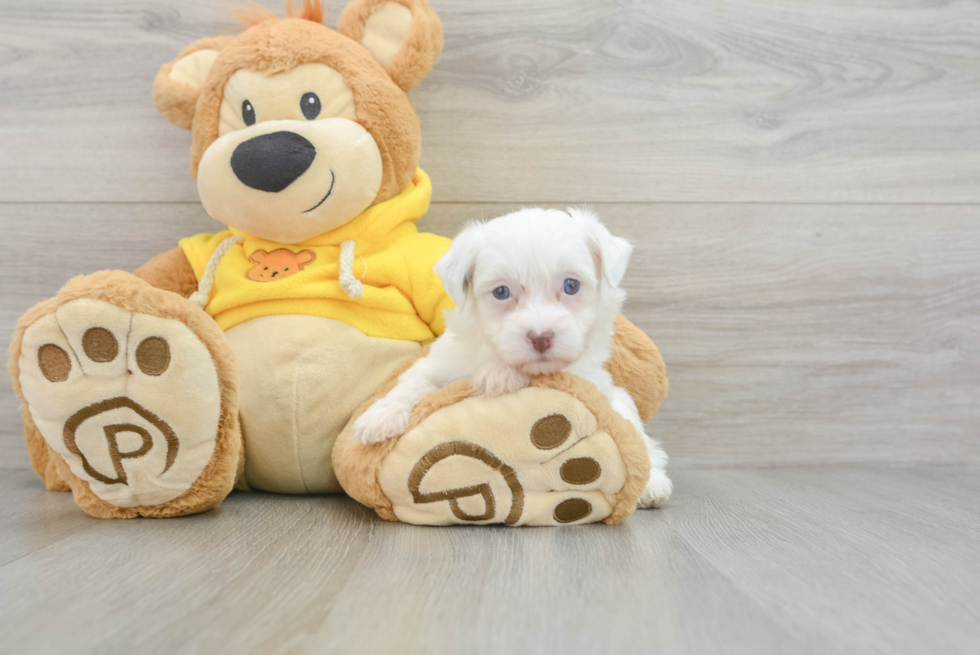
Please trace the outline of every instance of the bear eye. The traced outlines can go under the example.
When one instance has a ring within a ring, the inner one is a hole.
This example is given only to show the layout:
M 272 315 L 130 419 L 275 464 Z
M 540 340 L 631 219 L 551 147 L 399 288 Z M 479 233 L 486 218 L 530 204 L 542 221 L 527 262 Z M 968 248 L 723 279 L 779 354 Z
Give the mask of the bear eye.
M 254 108 L 250 102 L 247 99 L 242 102 L 242 116 L 246 126 L 254 125 L 256 121 L 256 117 Z
M 566 294 L 570 295 L 574 295 L 579 292 L 580 286 L 580 281 L 570 278 L 565 280 L 564 279 L 563 289 Z
M 511 293 L 509 288 L 505 286 L 499 286 L 492 291 L 492 295 L 499 300 L 505 300 L 511 297 Z
M 306 92 L 301 99 L 301 109 L 305 117 L 309 120 L 315 119 L 321 113 L 321 104 L 320 100 L 316 94 L 311 92 Z

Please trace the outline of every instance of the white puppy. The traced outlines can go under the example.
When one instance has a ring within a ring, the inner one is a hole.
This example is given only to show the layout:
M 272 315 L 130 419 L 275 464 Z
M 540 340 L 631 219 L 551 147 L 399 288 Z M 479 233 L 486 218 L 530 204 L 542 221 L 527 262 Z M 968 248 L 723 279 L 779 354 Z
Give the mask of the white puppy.
M 353 438 L 363 443 L 376 443 L 405 432 L 412 411 L 425 395 L 455 381 L 469 380 L 476 394 L 496 395 L 524 388 L 532 375 L 566 371 L 592 382 L 606 395 L 614 409 L 645 435 L 635 402 L 626 390 L 616 386 L 604 363 L 610 358 L 614 321 L 624 302 L 625 292 L 619 288 L 633 248 L 626 240 L 614 236 L 588 210 L 525 209 L 487 222 L 467 226 L 434 268 L 457 307 L 446 313 L 446 332 L 432 344 L 430 353 L 402 374 L 395 389 L 368 409 L 353 425 Z M 658 507 L 668 499 L 673 486 L 666 473 L 667 456 L 654 439 L 645 437 L 652 466 L 651 478 L 638 504 L 642 507 Z

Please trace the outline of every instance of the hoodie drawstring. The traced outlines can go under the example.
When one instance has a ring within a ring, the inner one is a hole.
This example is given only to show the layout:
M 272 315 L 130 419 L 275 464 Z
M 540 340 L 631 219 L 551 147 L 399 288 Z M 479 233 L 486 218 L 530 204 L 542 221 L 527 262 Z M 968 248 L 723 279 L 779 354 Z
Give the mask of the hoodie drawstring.
M 241 236 L 230 236 L 221 241 L 209 259 L 204 274 L 199 283 L 198 290 L 188 298 L 203 308 L 208 304 L 211 290 L 214 280 L 216 269 L 227 252 L 234 246 L 245 241 Z
M 353 267 L 355 255 L 355 242 L 352 240 L 348 240 L 341 243 L 341 250 L 339 260 L 339 283 L 350 299 L 355 300 L 361 298 L 364 293 L 364 285 L 354 276 Z

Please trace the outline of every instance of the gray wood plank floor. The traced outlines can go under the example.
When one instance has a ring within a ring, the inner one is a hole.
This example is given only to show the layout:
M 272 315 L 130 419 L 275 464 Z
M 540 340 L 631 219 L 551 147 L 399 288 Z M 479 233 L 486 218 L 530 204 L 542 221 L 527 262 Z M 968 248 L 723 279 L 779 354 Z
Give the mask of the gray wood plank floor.
M 594 653 L 915 653 L 974 654 L 980 639 L 980 513 L 980 470 L 973 468 L 893 468 L 855 467 L 676 471 L 677 493 L 664 510 L 639 512 L 620 527 L 594 526 L 573 529 L 425 528 L 386 523 L 344 497 L 303 498 L 253 494 L 234 495 L 217 511 L 185 519 L 112 522 L 87 518 L 67 495 L 46 492 L 29 471 L 6 471 L 0 481 L 0 651 L 7 653 L 424 653 L 435 654 L 527 652 Z

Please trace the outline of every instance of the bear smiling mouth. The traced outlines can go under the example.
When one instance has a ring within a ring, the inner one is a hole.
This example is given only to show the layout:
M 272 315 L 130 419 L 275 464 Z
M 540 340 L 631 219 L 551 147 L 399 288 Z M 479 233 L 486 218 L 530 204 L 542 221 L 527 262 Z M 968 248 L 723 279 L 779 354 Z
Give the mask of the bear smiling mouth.
M 301 213 L 308 213 L 316 209 L 324 203 L 328 199 L 331 194 L 334 187 L 335 181 L 335 174 L 331 169 L 331 184 L 325 196 L 314 206 L 307 210 Z

